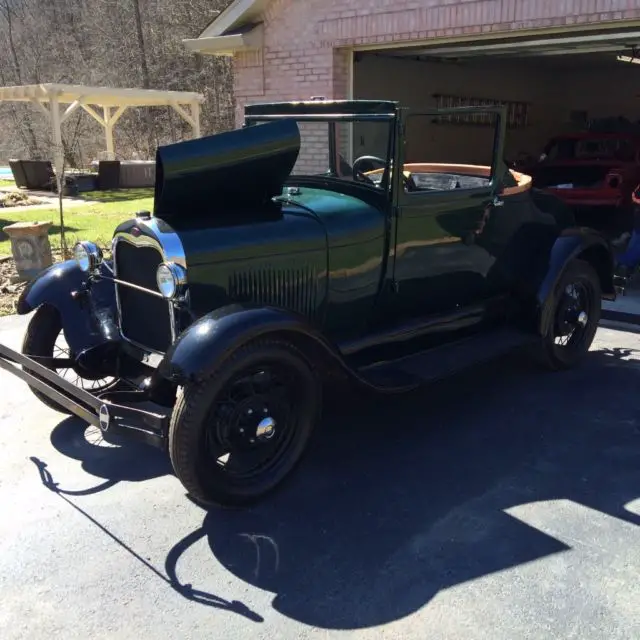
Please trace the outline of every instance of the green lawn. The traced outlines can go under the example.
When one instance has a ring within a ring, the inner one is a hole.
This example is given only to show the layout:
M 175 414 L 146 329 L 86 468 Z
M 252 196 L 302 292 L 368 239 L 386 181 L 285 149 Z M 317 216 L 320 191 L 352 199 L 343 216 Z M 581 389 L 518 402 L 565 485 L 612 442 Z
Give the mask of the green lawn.
M 153 211 L 153 189 L 134 189 L 83 193 L 81 198 L 89 200 L 98 200 L 99 204 L 76 204 L 72 206 L 65 206 L 64 211 L 67 244 L 70 248 L 76 240 L 92 240 L 104 248 L 109 245 L 115 228 L 119 223 L 132 217 L 137 212 L 142 210 Z M 3 213 L 0 207 L 0 256 L 11 255 L 10 241 L 1 230 L 4 226 L 21 221 L 52 221 L 53 225 L 50 230 L 50 242 L 53 247 L 60 247 L 59 213 L 57 209 L 38 209 L 30 211 Z

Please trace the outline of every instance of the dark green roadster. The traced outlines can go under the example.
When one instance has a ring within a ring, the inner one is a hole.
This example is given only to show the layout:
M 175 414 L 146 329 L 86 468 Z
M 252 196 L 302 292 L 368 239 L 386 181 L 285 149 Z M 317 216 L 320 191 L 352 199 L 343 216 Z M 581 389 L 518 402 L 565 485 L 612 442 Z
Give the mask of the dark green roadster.
M 21 354 L 0 344 L 0 366 L 25 380 L 39 399 L 60 412 L 74 414 L 110 434 L 142 440 L 167 450 L 176 474 L 192 497 L 203 504 L 242 505 L 260 498 L 284 481 L 301 458 L 320 417 L 326 380 L 338 380 L 380 393 L 400 393 L 518 347 L 554 371 L 575 366 L 589 349 L 599 322 L 602 299 L 616 299 L 612 246 L 598 231 L 576 225 L 572 211 L 555 198 L 532 189 L 530 177 L 508 169 L 503 159 L 506 113 L 502 107 L 470 108 L 427 113 L 428 117 L 490 115 L 495 122 L 491 162 L 487 166 L 413 162 L 406 149 L 416 142 L 406 134 L 412 112 L 391 101 L 309 101 L 251 105 L 245 108 L 245 125 L 238 130 L 162 147 L 157 150 L 154 212 L 143 212 L 115 229 L 110 260 L 91 241 L 76 244 L 75 259 L 54 265 L 29 284 L 19 300 L 18 312 L 32 315 Z M 371 152 L 352 159 L 344 148 L 356 149 L 366 139 Z M 67 352 L 56 353 L 56 342 L 63 335 Z M 61 373 L 73 371 L 73 383 Z

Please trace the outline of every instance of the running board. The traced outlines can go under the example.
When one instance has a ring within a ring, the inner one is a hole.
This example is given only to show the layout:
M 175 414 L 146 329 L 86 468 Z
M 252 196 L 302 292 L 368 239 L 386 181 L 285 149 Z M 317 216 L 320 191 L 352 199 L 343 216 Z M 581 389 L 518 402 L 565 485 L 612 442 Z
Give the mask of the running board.
M 394 361 L 370 365 L 359 370 L 359 376 L 372 386 L 397 390 L 410 390 L 423 384 L 447 377 L 473 366 L 499 357 L 515 349 L 535 342 L 537 336 L 512 329 L 499 329 L 450 343 Z

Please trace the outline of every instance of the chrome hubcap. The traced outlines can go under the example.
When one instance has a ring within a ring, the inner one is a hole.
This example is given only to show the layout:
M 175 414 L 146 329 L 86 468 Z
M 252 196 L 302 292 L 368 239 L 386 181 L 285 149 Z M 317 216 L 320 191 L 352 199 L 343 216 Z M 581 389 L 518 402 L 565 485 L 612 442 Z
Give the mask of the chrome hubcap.
M 276 423 L 274 419 L 270 417 L 266 417 L 260 421 L 256 429 L 256 438 L 260 440 L 269 440 L 275 435 L 275 431 Z

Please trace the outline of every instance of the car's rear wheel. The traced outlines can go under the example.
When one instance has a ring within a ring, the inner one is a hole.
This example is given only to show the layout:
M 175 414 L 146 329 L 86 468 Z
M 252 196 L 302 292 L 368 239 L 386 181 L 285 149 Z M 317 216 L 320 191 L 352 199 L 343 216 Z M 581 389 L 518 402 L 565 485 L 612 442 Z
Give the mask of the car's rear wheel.
M 293 470 L 302 457 L 320 414 L 321 386 L 310 363 L 299 350 L 287 342 L 270 340 L 250 343 L 222 362 L 209 378 L 200 383 L 186 386 L 179 394 L 172 416 L 169 432 L 169 451 L 174 470 L 192 498 L 206 505 L 241 506 L 254 502 L 277 487 Z
M 536 349 L 539 363 L 552 370 L 560 370 L 569 369 L 577 365 L 589 351 L 600 320 L 601 310 L 601 287 L 598 275 L 590 264 L 582 260 L 575 260 L 567 266 L 556 287 L 552 312 L 553 320 L 549 329 Z
M 27 356 L 49 359 L 41 362 L 49 369 L 81 388 L 92 393 L 98 393 L 114 389 L 119 383 L 119 379 L 112 377 L 89 377 L 87 372 L 83 372 L 77 369 L 74 362 L 73 356 L 64 337 L 61 320 L 58 310 L 48 305 L 42 305 L 36 311 L 29 323 L 22 345 L 22 353 Z M 72 415 L 69 411 L 43 394 L 35 388 L 30 386 L 31 391 L 42 402 L 49 407 L 61 413 Z M 38 377 L 34 372 L 30 372 L 33 376 Z M 28 367 L 23 368 L 28 371 Z

